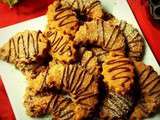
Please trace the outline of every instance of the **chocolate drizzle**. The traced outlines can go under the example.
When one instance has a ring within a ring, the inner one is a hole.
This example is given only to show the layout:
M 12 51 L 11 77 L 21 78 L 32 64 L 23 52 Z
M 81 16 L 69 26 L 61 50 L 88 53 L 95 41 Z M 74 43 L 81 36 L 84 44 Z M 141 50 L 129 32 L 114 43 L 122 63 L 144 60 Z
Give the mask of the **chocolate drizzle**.
M 119 57 L 116 59 L 112 59 L 105 62 L 106 65 L 111 66 L 113 67 L 109 67 L 108 70 L 109 73 L 114 73 L 114 71 L 119 71 L 118 73 L 114 74 L 112 74 L 112 78 L 110 78 L 114 81 L 119 80 L 123 81 L 121 83 L 122 88 L 123 87 L 125 87 L 125 83 L 130 82 L 132 76 L 128 76 L 128 74 L 121 74 L 124 73 L 128 73 L 132 72 L 130 73 L 134 72 L 130 70 L 133 70 L 127 66 L 130 65 L 132 65 L 132 62 L 128 59 L 123 58 L 125 57 Z
M 29 59 L 33 59 L 33 57 L 37 56 L 39 52 L 39 38 L 40 40 L 39 35 L 41 34 L 40 30 L 38 33 L 35 34 L 37 35 L 35 40 L 35 37 L 34 39 L 33 33 L 32 33 L 28 31 L 27 34 L 27 38 L 28 39 L 24 38 L 24 35 L 27 33 L 23 33 L 19 34 L 17 38 L 13 37 L 9 40 L 9 45 L 8 49 L 9 47 L 8 59 L 7 61 L 9 62 L 16 59 L 22 59 L 20 58 Z M 9 59 L 11 58 L 12 60 Z
M 98 0 L 89 0 L 91 1 L 83 0 L 72 0 L 71 2 L 66 0 L 65 1 L 65 2 L 68 6 L 69 7 L 79 15 L 77 16 L 81 16 L 79 20 L 81 21 L 81 18 L 88 18 L 86 19 L 82 19 L 82 22 L 84 20 L 88 20 L 94 16 L 89 16 L 90 12 L 95 9 L 99 4 L 100 6 L 100 1 Z M 83 16 L 85 17 L 82 17 Z
M 63 76 L 61 82 L 61 86 L 74 96 L 74 98 L 77 102 L 80 101 L 87 99 L 96 97 L 96 94 L 98 93 L 93 93 L 95 92 L 89 90 L 92 85 L 96 82 L 93 76 L 88 74 L 86 70 L 80 69 L 80 66 L 76 65 L 66 65 L 64 69 Z M 84 86 L 84 82 L 86 83 Z
M 71 11 L 69 7 L 63 7 L 62 5 L 58 5 L 56 9 L 55 10 L 56 14 L 55 12 L 54 19 L 55 21 L 59 21 L 59 27 L 60 27 L 70 24 L 75 23 L 78 21 L 75 19 L 70 19 L 76 15 L 72 12 L 68 12 L 68 13 L 65 11 Z
M 57 53 L 56 52 L 60 55 L 62 55 L 66 53 L 67 52 L 69 53 L 66 55 L 72 56 L 73 54 L 72 53 L 71 46 L 69 44 L 70 40 L 69 42 L 69 38 L 67 39 L 62 35 L 59 33 L 57 32 L 59 31 L 49 31 L 48 33 L 47 31 L 47 36 L 50 40 L 51 50 L 53 53 Z
M 63 74 L 61 74 L 62 76 L 60 77 L 61 81 L 59 86 L 61 87 L 56 89 L 60 90 L 59 91 L 59 96 L 54 96 L 50 103 L 49 108 L 55 119 L 64 119 L 64 118 L 68 120 L 73 118 L 75 114 L 76 106 L 79 105 L 81 109 L 83 109 L 87 111 L 93 108 L 97 103 L 98 88 L 97 84 L 98 85 L 93 75 L 88 74 L 87 70 L 82 69 L 79 65 L 69 65 L 65 64 L 64 67 Z M 42 82 L 40 90 L 41 90 L 41 92 L 46 88 L 51 88 L 47 86 L 46 80 L 51 78 L 48 77 L 49 74 L 48 69 L 45 73 L 44 78 Z M 62 91 L 65 91 L 65 95 L 61 94 Z M 91 88 L 94 87 L 94 90 Z M 70 105 L 72 106 L 70 109 Z M 64 97 L 67 96 L 69 97 Z
M 121 42 L 122 41 L 117 41 L 119 36 L 121 33 L 120 32 L 120 28 L 117 26 L 107 26 L 109 27 L 113 27 L 112 30 L 111 34 L 110 34 L 109 38 L 106 38 L 105 35 L 105 28 L 104 27 L 106 23 L 105 22 L 101 20 L 96 20 L 98 21 L 97 25 L 103 27 L 101 28 L 102 30 L 103 39 L 102 40 L 104 41 L 101 42 L 102 48 L 108 51 L 112 50 L 116 51 L 114 50 L 122 50 L 124 46 L 114 46 L 117 42 Z M 100 39 L 97 39 L 98 42 Z M 98 34 L 100 34 L 99 32 Z M 100 27 L 99 28 L 100 30 Z
M 140 89 L 139 93 L 140 93 L 139 99 L 132 114 L 131 115 L 131 120 L 134 119 L 141 119 L 146 118 L 156 111 L 159 108 L 160 104 L 160 76 L 158 76 L 158 75 L 151 66 L 145 65 L 144 63 L 140 62 L 134 62 L 137 72 L 139 85 Z
M 79 31 L 76 33 L 76 37 L 75 38 L 76 44 L 84 44 L 82 45 L 90 44 L 97 45 L 95 46 L 101 47 L 108 52 L 109 51 L 115 51 L 120 50 L 124 51 L 125 45 L 125 39 L 122 33 L 121 32 L 120 27 L 113 25 L 113 26 L 109 24 L 109 23 L 99 19 L 98 20 L 94 20 L 90 22 L 85 23 L 84 25 L 80 27 Z M 84 27 L 86 30 L 86 32 L 84 32 Z M 91 35 L 86 35 L 89 34 Z M 84 36 L 86 37 L 81 37 Z
M 97 74 L 99 73 L 98 59 L 96 55 L 93 54 L 95 53 L 91 50 L 87 50 L 82 48 L 84 47 L 80 48 L 80 65 L 84 68 L 88 70 L 88 72 L 92 74 L 92 73 Z
M 158 76 L 156 72 L 155 72 L 151 66 L 147 66 L 144 70 L 139 73 L 140 83 L 141 90 L 142 94 L 141 92 L 142 95 L 146 95 L 154 97 L 155 99 L 158 98 L 156 99 L 160 98 L 160 76 Z
M 119 24 L 120 27 L 122 31 L 123 31 L 127 41 L 129 52 L 129 56 L 134 59 L 137 60 L 141 60 L 143 56 L 144 50 L 144 42 L 142 37 L 139 33 L 137 29 L 133 28 L 132 26 L 125 22 L 121 20 Z
M 66 98 L 59 95 L 55 95 L 52 100 L 50 106 L 50 108 L 49 108 L 52 114 L 53 118 L 58 119 L 65 120 L 69 120 L 74 119 L 75 113 L 74 109 L 71 109 L 73 108 L 69 106 L 74 106 L 71 104 L 73 104 L 70 98 Z

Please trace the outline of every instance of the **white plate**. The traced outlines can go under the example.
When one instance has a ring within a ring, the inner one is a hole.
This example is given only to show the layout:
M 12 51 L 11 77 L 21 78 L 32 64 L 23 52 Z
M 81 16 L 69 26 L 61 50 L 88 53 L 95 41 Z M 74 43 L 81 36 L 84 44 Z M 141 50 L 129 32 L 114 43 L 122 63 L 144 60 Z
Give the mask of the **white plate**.
M 22 74 L 22 73 L 17 70 L 16 70 L 14 66 L 9 64 L 2 61 L 0 61 L 0 74 L 6 90 L 8 96 L 16 118 L 16 120 L 47 120 L 52 119 L 47 116 L 43 118 L 32 118 L 28 117 L 25 113 L 25 110 L 22 104 L 24 92 L 26 86 L 26 82 L 25 78 Z M 41 29 L 39 30 L 44 30 L 46 23 L 46 17 L 44 16 L 37 18 L 27 21 L 14 25 L 0 29 L 0 46 L 7 42 L 9 38 L 17 32 L 23 31 L 23 30 L 27 29 L 36 30 Z M 106 9 L 112 13 L 112 14 L 121 19 L 125 20 L 130 23 L 132 24 L 141 32 L 139 27 L 129 6 L 126 0 L 101 0 L 104 7 Z M 144 62 L 149 65 L 152 65 L 156 71 L 160 74 L 160 68 L 149 47 L 147 43 L 146 44 L 146 54 L 144 58 Z M 159 120 L 160 118 L 160 114 L 157 114 L 155 117 L 150 119 L 151 120 Z

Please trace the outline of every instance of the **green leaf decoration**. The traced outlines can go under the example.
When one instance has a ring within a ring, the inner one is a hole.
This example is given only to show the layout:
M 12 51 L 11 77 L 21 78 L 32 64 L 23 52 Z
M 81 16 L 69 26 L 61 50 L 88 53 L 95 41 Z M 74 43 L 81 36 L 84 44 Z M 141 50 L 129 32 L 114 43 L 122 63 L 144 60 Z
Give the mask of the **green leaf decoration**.
M 18 0 L 8 0 L 8 5 L 9 3 L 10 7 L 13 7 L 17 2 L 18 4 Z

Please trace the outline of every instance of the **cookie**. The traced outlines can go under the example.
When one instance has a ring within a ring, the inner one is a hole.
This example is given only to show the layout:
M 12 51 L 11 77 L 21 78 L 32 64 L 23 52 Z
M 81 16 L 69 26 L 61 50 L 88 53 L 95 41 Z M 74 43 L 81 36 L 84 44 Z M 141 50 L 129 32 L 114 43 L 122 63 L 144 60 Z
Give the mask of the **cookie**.
M 128 120 L 128 115 L 131 110 L 131 109 L 133 106 L 132 98 L 128 96 L 127 95 L 123 96 L 112 91 L 109 91 L 109 92 L 105 98 L 103 102 L 103 105 L 99 113 L 100 119 L 101 120 Z
M 41 31 L 31 31 L 27 30 L 23 32 L 20 32 L 15 35 L 11 38 L 10 38 L 8 42 L 3 45 L 0 49 L 0 59 L 4 60 L 10 63 L 22 62 L 29 63 L 33 61 L 36 61 L 38 58 L 43 57 L 45 56 L 45 52 L 47 51 L 48 46 L 48 42 L 46 38 L 43 35 Z
M 98 46 L 103 48 L 104 50 L 109 51 L 124 51 L 125 49 L 125 38 L 122 33 L 119 26 L 112 25 L 107 22 L 100 19 L 97 20 L 92 20 L 91 22 L 87 22 L 79 28 L 78 32 L 76 33 L 75 38 L 74 40 L 76 45 L 84 45 L 89 44 Z
M 78 116 L 78 113 L 76 113 L 76 107 L 77 107 L 75 103 L 73 103 L 73 102 L 69 97 L 65 97 L 61 95 L 55 95 L 52 100 L 50 105 L 49 106 L 49 110 L 51 114 L 53 119 L 58 120 L 79 120 L 75 118 Z
M 80 22 L 84 23 L 85 21 L 89 21 L 93 19 L 97 19 L 102 17 L 103 15 L 103 13 L 101 4 L 99 0 L 62 0 L 62 4 L 67 7 L 71 8 L 76 14 L 76 16 Z
M 141 119 L 149 117 L 152 113 L 156 112 L 156 111 L 160 106 L 160 76 L 156 73 L 152 67 L 141 62 L 134 62 L 138 76 L 139 79 L 138 80 L 140 88 L 140 97 L 134 110 L 132 114 L 131 115 L 130 120 L 141 120 Z
M 48 55 L 47 52 L 49 48 L 48 40 L 44 37 L 41 31 L 32 31 L 26 30 L 26 31 L 18 33 L 11 38 L 10 38 L 8 42 L 3 45 L 0 49 L 0 59 L 8 62 L 13 64 L 20 70 L 27 75 L 30 74 L 29 76 L 34 76 L 36 72 L 38 72 L 37 68 L 42 65 L 45 61 L 46 56 Z
M 42 95 L 40 94 L 37 95 L 34 90 L 32 90 L 33 88 L 29 86 L 26 89 L 24 97 L 24 101 L 23 102 L 27 115 L 31 116 L 32 117 L 38 117 L 48 114 L 49 105 L 52 99 L 53 94 L 52 96 L 52 94 L 48 94 L 48 93 Z
M 84 47 L 81 47 L 79 50 L 79 57 L 80 55 L 79 59 L 80 57 L 79 63 L 81 66 L 88 70 L 88 72 L 95 75 L 99 75 L 100 71 L 100 66 L 98 62 L 98 57 L 94 54 L 92 50 L 88 50 Z
M 119 20 L 113 17 L 113 18 L 108 21 L 111 25 L 112 24 L 120 26 L 120 28 L 123 32 L 126 39 L 128 52 L 127 52 L 129 57 L 134 60 L 138 60 L 136 61 L 142 60 L 143 57 L 145 52 L 145 48 L 144 39 L 140 33 L 139 34 L 138 30 L 131 25 L 126 22 L 122 20 Z
M 42 70 L 46 69 L 46 65 L 42 62 L 43 63 L 38 63 L 36 60 L 35 62 L 27 63 L 17 63 L 16 66 L 25 76 L 28 80 L 29 79 L 32 78 L 30 79 L 34 78 L 40 74 Z
M 97 100 L 96 101 L 96 97 L 98 93 L 98 78 L 92 74 L 89 74 L 87 70 L 76 64 L 74 65 L 69 65 L 65 64 L 65 65 L 60 63 L 54 64 L 56 63 L 52 63 L 50 64 L 50 68 L 48 71 L 48 75 L 46 81 L 47 86 L 56 87 L 60 89 L 62 89 L 66 91 L 75 98 L 80 100 L 80 102 L 87 102 L 84 104 L 87 104 L 88 99 L 91 102 L 87 105 L 90 106 L 94 105 Z M 86 99 L 87 101 L 85 101 Z M 93 105 L 92 103 L 93 101 Z
M 34 93 L 38 94 L 39 93 L 44 93 L 42 92 L 48 90 L 52 90 L 54 89 L 60 91 L 60 96 L 61 94 L 64 98 L 64 94 L 65 94 L 70 98 L 75 105 L 76 103 L 76 108 L 74 108 L 74 111 L 78 110 L 81 115 L 83 112 L 83 116 L 76 113 L 79 116 L 75 119 L 78 120 L 81 116 L 82 118 L 89 115 L 94 109 L 98 102 L 98 96 L 99 92 L 98 87 L 98 78 L 92 74 L 91 74 L 85 69 L 79 65 L 76 64 L 74 65 L 63 64 L 59 62 L 51 62 L 49 67 L 43 71 L 34 79 L 28 81 L 30 81 L 29 84 L 32 89 L 33 89 Z M 63 90 L 63 94 L 61 93 Z
M 80 107 L 82 106 L 72 101 L 72 99 L 66 96 L 62 96 L 60 95 L 55 97 L 54 97 L 51 103 L 49 109 L 50 107 L 50 111 L 52 115 L 53 119 L 60 120 L 82 120 L 87 118 L 89 114 L 89 110 L 90 112 L 89 108 L 88 110 L 84 108 Z
M 109 53 L 101 48 L 95 47 L 94 46 L 91 50 L 97 58 L 98 60 L 98 62 L 101 66 L 102 62 L 103 64 L 105 60 L 106 58 L 106 57 Z
M 79 22 L 76 16 L 76 13 L 69 7 L 65 7 L 67 6 L 62 5 L 61 0 L 56 0 L 48 7 L 47 16 L 48 22 L 48 26 L 50 29 L 54 29 L 54 28 L 58 30 L 58 31 L 62 31 L 64 34 L 68 34 L 69 35 L 74 36 L 74 35 L 76 32 L 79 26 Z
M 56 60 L 62 61 L 68 63 L 72 62 L 76 60 L 76 50 L 74 46 L 74 42 L 72 41 L 68 35 L 64 35 L 64 34 L 54 29 L 50 30 L 45 31 L 45 35 L 48 39 L 50 44 L 50 48 L 51 47 L 49 52 L 52 57 Z
M 113 89 L 116 93 L 119 93 L 123 95 L 127 94 L 130 91 L 134 84 L 134 68 L 133 63 L 129 60 L 131 59 L 126 58 L 123 53 L 110 52 L 108 56 L 106 56 L 106 60 L 105 61 L 102 65 L 102 75 L 104 76 L 104 80 L 103 81 L 108 84 L 109 89 Z

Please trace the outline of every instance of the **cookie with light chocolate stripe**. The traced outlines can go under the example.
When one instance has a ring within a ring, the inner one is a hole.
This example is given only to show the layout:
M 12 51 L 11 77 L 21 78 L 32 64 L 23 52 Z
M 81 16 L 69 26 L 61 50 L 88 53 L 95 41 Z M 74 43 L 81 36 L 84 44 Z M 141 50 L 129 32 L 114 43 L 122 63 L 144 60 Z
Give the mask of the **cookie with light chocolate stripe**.
M 117 25 L 121 27 L 120 28 L 123 32 L 126 39 L 127 44 L 128 52 L 127 52 L 129 57 L 134 60 L 142 60 L 143 57 L 145 52 L 145 48 L 144 39 L 141 34 L 140 34 L 136 28 L 135 28 L 130 24 L 129 24 L 126 22 L 122 20 L 119 20 L 113 17 L 114 18 L 112 18 L 109 20 L 107 21 L 111 24 Z
M 131 96 L 127 95 L 122 95 L 115 92 L 111 90 L 106 96 L 103 102 L 103 106 L 101 108 L 100 113 L 99 111 L 100 120 L 128 120 L 129 116 L 129 114 L 131 111 L 133 107 L 133 98 Z
M 26 109 L 26 112 L 29 116 L 34 117 L 41 117 L 48 114 L 51 114 L 52 119 L 61 120 L 82 120 L 88 117 L 88 113 L 89 114 L 87 110 L 83 108 L 80 107 L 82 106 L 76 103 L 70 98 L 66 95 L 57 94 L 52 92 L 52 94 L 44 94 L 43 92 L 43 95 L 32 95 L 32 93 L 31 91 L 27 91 L 25 95 L 24 105 Z
M 44 57 L 48 47 L 48 41 L 43 35 L 41 31 L 31 31 L 27 30 L 23 32 L 20 32 L 16 34 L 12 37 L 10 38 L 8 42 L 3 45 L 0 49 L 0 53 L 1 55 L 0 57 L 1 59 L 11 63 L 20 62 L 31 63 L 29 62 L 36 61 L 38 58 L 43 57 Z
M 76 51 L 74 43 L 72 39 L 67 35 L 65 35 L 59 31 L 55 30 L 57 29 L 53 29 L 51 30 L 46 30 L 44 33 L 47 38 L 48 38 L 50 44 L 50 48 L 51 47 L 49 52 L 52 57 L 56 60 L 62 61 L 68 63 L 72 62 L 76 60 Z
M 140 97 L 137 103 L 137 104 L 134 109 L 133 113 L 131 115 L 130 120 L 140 120 L 146 118 L 147 118 L 154 113 L 160 108 L 160 76 L 156 73 L 152 67 L 141 62 L 134 62 L 138 76 L 138 80 L 140 88 Z
M 74 39 L 75 43 L 75 44 L 80 45 L 84 45 L 88 44 L 95 45 L 102 48 L 108 52 L 111 51 L 125 51 L 125 38 L 122 33 L 119 26 L 108 24 L 110 23 L 103 20 L 99 19 L 97 20 L 93 20 L 89 22 L 84 23 L 84 25 L 80 26 L 80 27 L 76 34 Z

